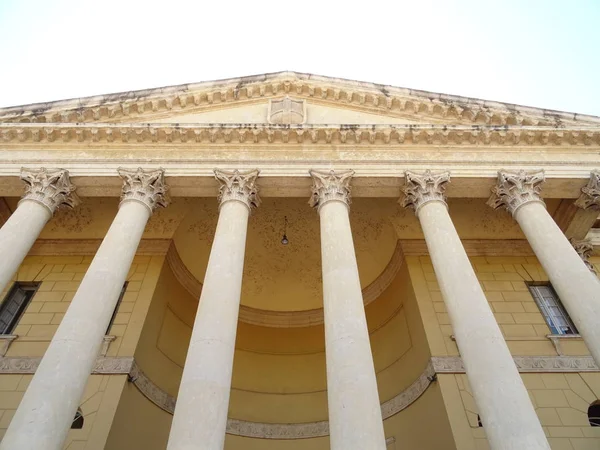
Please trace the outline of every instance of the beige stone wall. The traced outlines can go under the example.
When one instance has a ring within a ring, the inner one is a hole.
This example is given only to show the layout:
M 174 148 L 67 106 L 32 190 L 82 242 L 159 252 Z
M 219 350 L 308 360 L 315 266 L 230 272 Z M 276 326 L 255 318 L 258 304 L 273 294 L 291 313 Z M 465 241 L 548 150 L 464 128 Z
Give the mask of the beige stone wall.
M 540 282 L 549 280 L 535 257 L 471 257 L 471 262 L 513 356 L 535 355 L 544 356 L 558 356 L 556 348 L 546 336 L 550 334 L 550 330 L 526 285 L 525 281 Z M 553 450 L 588 450 L 600 448 L 600 428 L 592 428 L 588 423 L 587 410 L 590 403 L 600 398 L 600 373 L 532 373 L 521 374 Z M 452 330 L 429 257 L 408 257 L 407 262 L 433 356 L 459 356 L 458 348 L 452 337 Z M 477 416 L 478 412 L 465 374 L 440 374 L 438 379 L 458 450 L 480 450 L 489 448 L 483 428 L 478 426 Z M 563 355 L 590 355 L 581 338 L 561 339 L 560 346 Z
M 91 261 L 93 256 L 27 256 L 13 281 L 41 281 L 41 285 L 22 316 L 14 331 L 18 336 L 8 349 L 6 357 L 42 357 L 67 309 Z M 109 332 L 115 339 L 108 347 L 107 356 L 133 356 L 164 257 L 136 256 L 127 278 L 128 286 Z M 84 416 L 84 428 L 80 430 L 71 430 L 65 446 L 68 450 L 100 450 L 104 447 L 123 388 L 127 380 L 127 375 L 91 375 L 80 405 Z M 30 380 L 32 375 L 2 374 L 0 378 L 0 436 L 4 434 Z

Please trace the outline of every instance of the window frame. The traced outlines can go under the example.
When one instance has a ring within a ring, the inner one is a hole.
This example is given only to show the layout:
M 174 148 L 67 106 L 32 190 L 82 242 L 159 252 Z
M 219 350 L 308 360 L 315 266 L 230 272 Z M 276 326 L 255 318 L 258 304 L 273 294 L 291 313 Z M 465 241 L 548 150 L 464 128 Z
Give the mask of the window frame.
M 557 336 L 579 336 L 579 333 L 575 325 L 569 315 L 560 298 L 550 282 L 526 282 L 528 289 L 545 321 L 552 335 Z M 554 305 L 559 311 L 561 315 L 571 332 L 566 332 L 562 329 L 563 325 L 561 325 L 554 320 L 554 315 L 550 312 L 549 307 L 546 303 L 544 298 L 537 288 L 538 287 L 545 287 L 550 290 L 556 304 Z
M 0 336 L 10 336 L 14 331 L 39 288 L 42 282 L 34 282 L 15 281 L 12 285 L 0 304 L 0 317 L 4 312 L 8 301 L 10 301 L 11 296 L 15 295 L 16 291 L 20 289 L 31 293 L 19 306 L 16 313 L 9 322 L 7 326 L 4 330 L 0 329 Z

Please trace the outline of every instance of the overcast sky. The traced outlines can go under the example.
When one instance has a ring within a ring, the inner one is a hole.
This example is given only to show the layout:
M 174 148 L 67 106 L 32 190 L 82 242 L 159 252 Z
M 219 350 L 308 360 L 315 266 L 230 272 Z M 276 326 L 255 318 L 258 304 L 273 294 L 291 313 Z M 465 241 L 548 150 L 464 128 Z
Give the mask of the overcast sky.
M 273 1 L 207 0 L 203 1 L 65 0 L 0 0 L 0 107 L 289 70 L 574 112 L 600 115 L 600 0 L 417 0 Z

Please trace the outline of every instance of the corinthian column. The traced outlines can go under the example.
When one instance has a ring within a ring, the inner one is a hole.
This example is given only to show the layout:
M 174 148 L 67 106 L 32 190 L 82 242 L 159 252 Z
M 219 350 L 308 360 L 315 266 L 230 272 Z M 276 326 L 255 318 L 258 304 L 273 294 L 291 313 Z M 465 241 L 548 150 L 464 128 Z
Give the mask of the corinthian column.
M 27 450 L 31 449 L 60 450 L 68 433 L 89 376 L 92 370 L 104 336 L 147 222 L 156 206 L 166 206 L 163 170 L 147 172 L 139 169 L 135 171 L 118 170 L 124 180 L 123 191 L 118 212 L 79 287 L 32 380 L 0 445 L 0 450 Z
M 75 186 L 70 182 L 68 171 L 61 169 L 42 169 L 36 170 L 22 169 L 20 177 L 25 184 L 25 192 L 17 208 L 0 230 L 0 292 L 4 291 L 8 284 L 44 227 L 57 209 L 62 206 L 75 207 L 79 201 L 75 193 Z
M 260 171 L 256 170 L 245 172 L 215 170 L 215 175 L 220 184 L 220 213 L 207 268 L 178 395 L 167 450 L 223 450 L 231 385 L 233 361 L 242 282 L 248 218 L 252 208 L 259 205 L 258 189 L 255 183 Z
M 331 450 L 382 450 L 386 448 L 378 391 L 358 271 L 349 219 L 350 183 L 353 171 L 333 172 L 310 170 L 313 181 L 313 193 L 309 203 L 318 209 L 320 217 L 324 312 L 330 441 Z
M 489 444 L 493 450 L 550 450 L 549 445 L 516 366 L 449 215 L 444 192 L 450 177 L 448 172 L 436 174 L 427 171 L 421 175 L 406 171 L 403 206 L 414 208 L 421 224 L 432 262 L 470 385 L 484 425 Z
M 492 195 L 488 204 L 494 208 L 504 206 L 516 219 L 570 316 L 585 341 L 597 364 L 600 364 L 600 285 L 596 277 L 588 268 L 547 211 L 544 202 L 540 197 L 541 185 L 544 180 L 544 172 L 527 173 L 522 171 L 516 173 L 499 171 L 497 184 L 492 190 Z M 583 197 L 578 200 L 577 205 L 592 208 L 596 201 L 593 196 L 599 191 L 592 189 L 595 184 L 597 190 L 598 173 L 593 173 L 590 183 L 583 191 Z

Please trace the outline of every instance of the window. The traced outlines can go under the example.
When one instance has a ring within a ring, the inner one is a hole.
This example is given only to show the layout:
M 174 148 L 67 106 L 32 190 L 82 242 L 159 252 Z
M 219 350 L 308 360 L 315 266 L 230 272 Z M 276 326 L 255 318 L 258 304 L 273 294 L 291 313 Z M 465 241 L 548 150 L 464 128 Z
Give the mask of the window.
M 81 408 L 78 408 L 72 423 L 71 428 L 72 429 L 82 429 L 84 424 L 84 419 Z
M 579 334 L 559 299 L 556 293 L 550 284 L 529 284 L 528 286 L 530 291 L 542 313 L 548 325 L 551 330 L 552 334 L 563 335 L 568 335 Z
M 598 400 L 597 400 L 590 404 L 590 405 L 588 409 L 588 418 L 589 422 L 592 427 L 600 427 L 600 401 Z
M 39 286 L 39 283 L 15 282 L 0 306 L 0 334 L 5 335 L 10 334 L 16 326 L 21 316 L 25 310 Z
M 120 305 L 125 294 L 128 283 L 127 281 L 126 281 L 123 286 L 116 305 L 111 318 L 108 326 L 106 330 L 105 335 L 108 335 L 111 327 L 112 327 L 114 321 Z

